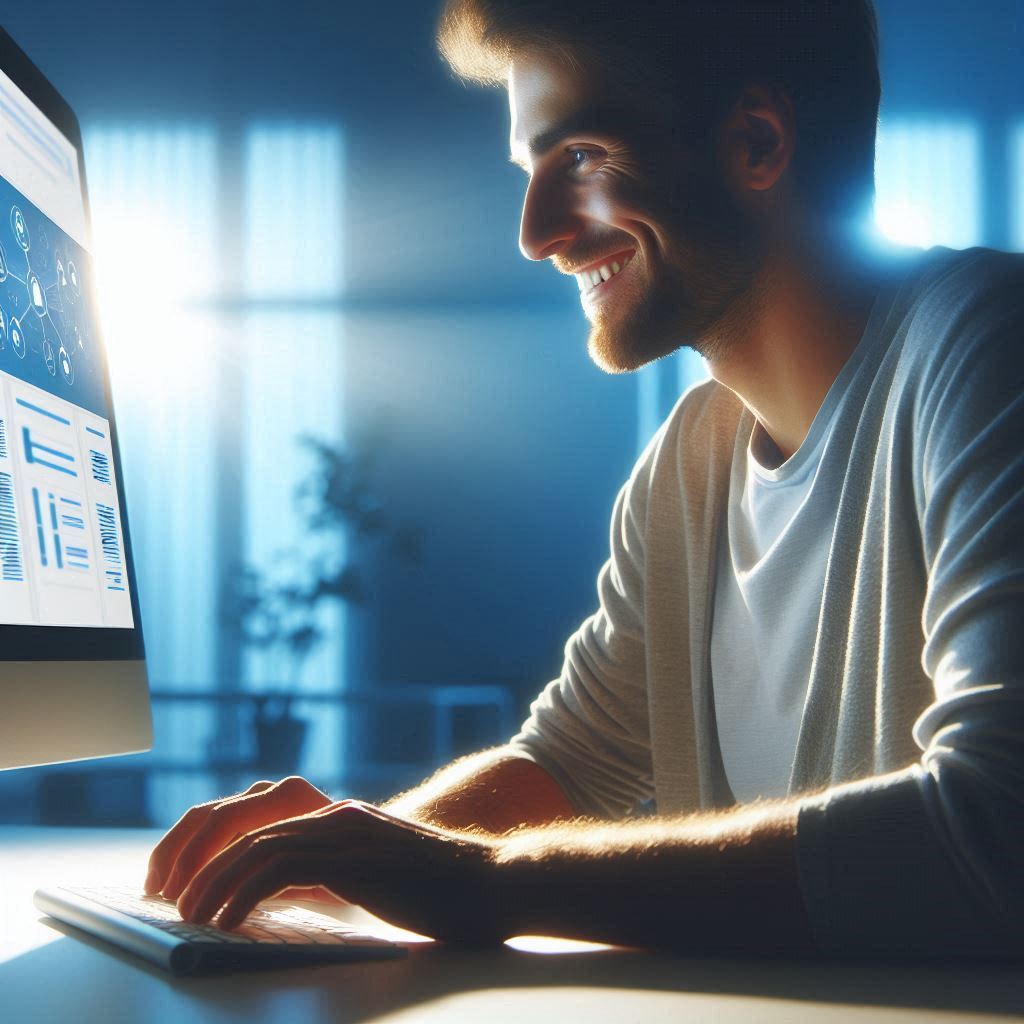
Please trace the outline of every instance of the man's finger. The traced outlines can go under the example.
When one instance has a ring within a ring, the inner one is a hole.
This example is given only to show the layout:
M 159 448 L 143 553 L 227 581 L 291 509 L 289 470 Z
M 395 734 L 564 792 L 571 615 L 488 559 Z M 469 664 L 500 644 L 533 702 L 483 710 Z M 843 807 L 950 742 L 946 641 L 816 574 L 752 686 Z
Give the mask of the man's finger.
M 163 887 L 165 898 L 176 900 L 202 867 L 221 851 L 231 845 L 237 837 L 277 821 L 303 815 L 322 806 L 325 796 L 308 784 L 298 785 L 302 780 L 287 779 L 259 791 L 226 801 L 213 808 L 182 849 Z
M 178 908 L 184 920 L 200 924 L 208 922 L 249 878 L 283 856 L 294 853 L 297 839 L 294 835 L 269 833 L 245 836 L 228 850 L 214 858 L 199 874 L 179 900 Z
M 226 850 L 214 857 L 196 876 L 178 900 L 178 909 L 184 919 L 194 923 L 204 923 L 210 920 L 242 883 L 279 855 L 316 858 L 320 866 L 320 875 L 307 881 L 296 880 L 293 884 L 311 885 L 324 882 L 339 854 L 336 838 L 328 835 L 302 833 L 299 829 L 309 827 L 309 816 L 246 835 Z
M 239 884 L 232 895 L 226 899 L 217 922 L 218 926 L 226 930 L 236 928 L 262 900 L 272 898 L 291 885 L 307 884 L 322 875 L 324 865 L 322 854 L 297 854 L 293 852 L 281 851 Z
M 157 844 L 150 856 L 144 890 L 149 895 L 159 893 L 163 888 L 182 850 L 206 821 L 213 810 L 220 805 L 264 791 L 275 784 L 269 781 L 262 780 L 255 783 L 244 792 L 233 797 L 222 798 L 195 806 L 188 810 Z

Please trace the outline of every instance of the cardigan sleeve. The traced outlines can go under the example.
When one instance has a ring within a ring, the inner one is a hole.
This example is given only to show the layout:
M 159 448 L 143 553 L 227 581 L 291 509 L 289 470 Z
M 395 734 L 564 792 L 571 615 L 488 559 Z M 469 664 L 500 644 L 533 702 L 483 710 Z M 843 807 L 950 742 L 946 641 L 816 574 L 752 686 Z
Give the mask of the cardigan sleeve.
M 649 467 L 663 428 L 646 449 L 615 501 L 610 530 L 610 555 L 597 576 L 598 608 L 567 641 L 561 675 L 547 685 L 530 707 L 530 716 L 510 743 L 513 752 L 538 763 L 559 783 L 579 814 L 619 819 L 652 796 L 653 786 L 644 643 L 644 541 Z
M 798 859 L 807 907 L 822 948 L 836 953 L 943 956 L 1019 956 L 1024 950 L 1024 876 L 1020 869 L 1024 844 L 1024 258 L 1001 256 L 980 266 L 984 284 L 925 307 L 923 325 L 934 345 L 921 374 L 915 434 L 918 508 L 905 510 L 919 519 L 928 581 L 922 619 L 924 639 L 921 664 L 934 685 L 935 701 L 916 721 L 913 732 L 921 760 L 900 773 L 837 787 L 802 803 L 798 826 Z

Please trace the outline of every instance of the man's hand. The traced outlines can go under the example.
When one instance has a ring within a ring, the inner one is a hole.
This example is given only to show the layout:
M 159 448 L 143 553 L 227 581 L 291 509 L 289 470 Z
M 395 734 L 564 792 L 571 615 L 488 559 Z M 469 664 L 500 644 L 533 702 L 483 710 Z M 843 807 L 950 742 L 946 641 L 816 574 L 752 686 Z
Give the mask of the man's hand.
M 150 895 L 162 892 L 169 899 L 176 899 L 205 864 L 241 836 L 266 825 L 309 813 L 332 803 L 328 796 L 302 778 L 290 777 L 277 783 L 258 781 L 242 794 L 192 807 L 162 839 L 151 855 L 144 890 Z
M 257 782 L 244 793 L 191 808 L 154 848 L 144 889 L 177 900 L 185 912 L 203 911 L 207 920 L 229 901 L 243 880 L 237 872 L 259 872 L 253 865 L 272 852 L 277 872 L 315 880 L 309 884 L 279 883 L 274 893 L 280 897 L 344 903 L 351 900 L 389 920 L 424 934 L 474 941 L 497 936 L 508 914 L 496 894 L 496 837 L 522 825 L 536 825 L 573 815 L 572 808 L 553 780 L 540 767 L 499 747 L 456 762 L 382 810 L 353 800 L 337 803 L 301 778 Z M 216 877 L 217 889 L 198 907 L 202 891 Z M 303 821 L 330 810 L 326 821 Z M 221 901 L 210 910 L 207 903 L 219 893 Z M 333 814 L 345 806 L 346 815 Z
M 342 801 L 247 832 L 205 863 L 178 898 L 178 908 L 185 920 L 204 924 L 219 913 L 218 926 L 228 929 L 235 928 L 260 901 L 297 886 L 321 886 L 389 921 L 420 934 L 462 942 L 496 942 L 506 937 L 499 898 L 495 891 L 494 841 L 410 823 L 360 801 Z

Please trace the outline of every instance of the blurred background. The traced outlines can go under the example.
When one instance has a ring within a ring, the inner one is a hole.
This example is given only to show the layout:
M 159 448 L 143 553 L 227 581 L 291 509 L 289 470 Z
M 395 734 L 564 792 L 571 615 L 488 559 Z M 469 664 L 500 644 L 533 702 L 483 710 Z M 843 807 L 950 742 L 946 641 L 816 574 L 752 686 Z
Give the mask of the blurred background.
M 299 772 L 334 794 L 382 800 L 454 756 L 502 741 L 514 732 L 539 688 L 559 673 L 565 640 L 594 608 L 613 498 L 640 450 L 684 388 L 704 375 L 700 359 L 679 354 L 631 376 L 606 377 L 586 357 L 586 326 L 574 281 L 522 258 L 516 245 L 523 176 L 507 163 L 507 96 L 459 84 L 432 46 L 437 4 L 416 0 L 374 4 L 200 0 L 140 4 L 35 0 L 6 8 L 3 25 L 75 107 L 83 125 L 101 298 L 154 699 L 155 746 L 144 756 L 0 773 L 0 822 L 168 825 L 190 804 L 243 788 L 256 778 Z M 883 98 L 877 155 L 876 230 L 905 245 L 1024 249 L 1024 14 L 1019 0 L 876 0 L 882 35 Z

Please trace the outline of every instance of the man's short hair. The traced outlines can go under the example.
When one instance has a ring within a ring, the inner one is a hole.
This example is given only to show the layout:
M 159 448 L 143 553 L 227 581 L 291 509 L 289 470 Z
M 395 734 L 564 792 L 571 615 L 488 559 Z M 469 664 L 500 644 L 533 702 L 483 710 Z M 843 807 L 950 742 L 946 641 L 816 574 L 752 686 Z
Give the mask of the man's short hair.
M 635 99 L 658 104 L 677 138 L 701 147 L 713 144 L 715 130 L 746 84 L 759 83 L 780 86 L 790 97 L 795 108 L 797 142 L 790 173 L 799 195 L 811 208 L 829 220 L 865 224 L 874 200 L 874 152 L 880 93 L 877 20 L 872 0 L 618 0 L 445 0 L 436 36 L 441 52 L 458 76 L 487 85 L 506 85 L 512 59 L 525 53 L 555 56 L 578 69 L 595 68 L 624 85 Z

